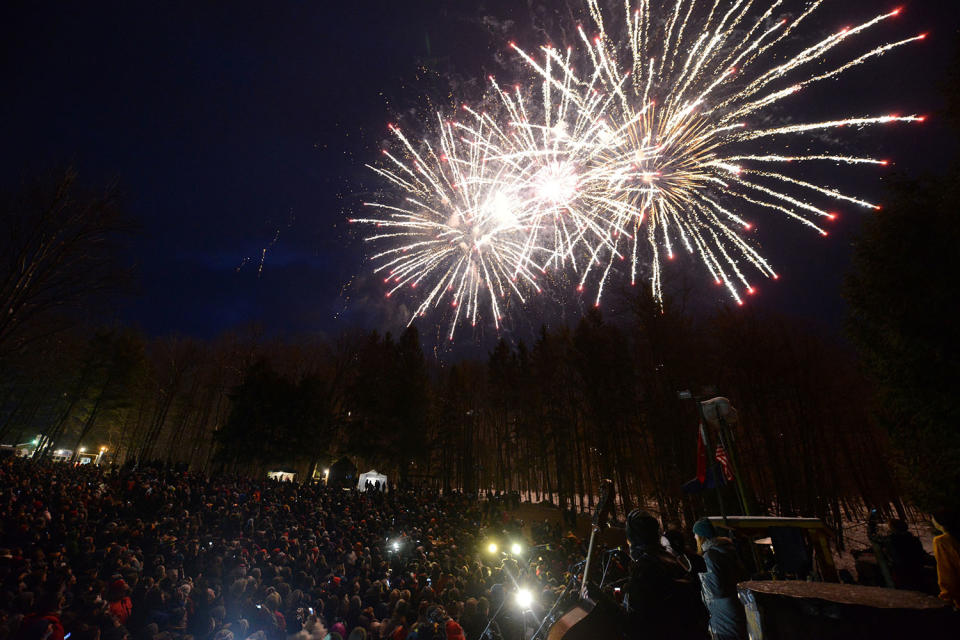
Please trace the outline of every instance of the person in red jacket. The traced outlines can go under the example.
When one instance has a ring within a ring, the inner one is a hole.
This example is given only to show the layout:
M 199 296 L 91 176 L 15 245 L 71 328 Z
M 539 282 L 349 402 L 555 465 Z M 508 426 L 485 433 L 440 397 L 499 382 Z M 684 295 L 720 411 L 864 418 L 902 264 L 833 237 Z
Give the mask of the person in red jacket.
M 16 636 L 16 640 L 64 640 L 65 633 L 60 619 L 60 615 L 64 600 L 60 592 L 43 594 L 38 600 L 37 611 L 24 617 Z
M 132 610 L 132 602 L 129 596 L 129 590 L 125 581 L 121 579 L 117 579 L 112 582 L 109 587 L 107 592 L 108 610 L 122 625 L 126 625 Z
M 465 633 L 463 629 L 457 620 L 460 616 L 461 611 L 459 601 L 454 601 L 449 606 L 449 617 L 445 622 L 445 636 L 447 640 L 466 640 Z

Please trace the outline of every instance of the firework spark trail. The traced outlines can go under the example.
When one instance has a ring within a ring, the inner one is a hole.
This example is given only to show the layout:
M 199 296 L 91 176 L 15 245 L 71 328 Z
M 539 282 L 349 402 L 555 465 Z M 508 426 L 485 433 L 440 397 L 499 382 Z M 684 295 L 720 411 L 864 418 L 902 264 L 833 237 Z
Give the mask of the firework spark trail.
M 771 22 L 783 0 L 761 6 L 756 0 L 675 0 L 658 13 L 652 2 L 624 3 L 624 36 L 618 37 L 606 26 L 606 8 L 597 0 L 585 0 L 596 36 L 588 36 L 584 27 L 577 28 L 584 50 L 579 58 L 551 59 L 561 70 L 548 73 L 520 48 L 513 46 L 527 66 L 546 80 L 556 72 L 575 101 L 578 86 L 596 89 L 608 96 L 604 109 L 615 135 L 595 157 L 604 167 L 588 173 L 607 188 L 592 203 L 609 224 L 608 242 L 591 248 L 579 281 L 581 290 L 595 271 L 598 303 L 616 257 L 631 256 L 631 282 L 647 263 L 652 293 L 659 300 L 662 295 L 661 256 L 671 260 L 677 247 L 699 256 L 716 280 L 724 283 L 735 300 L 742 302 L 740 291 L 754 292 L 740 263 L 746 263 L 770 278 L 777 273 L 724 219 L 734 221 L 744 232 L 753 228 L 744 215 L 752 211 L 776 211 L 827 235 L 817 221 L 837 217 L 816 202 L 820 196 L 874 209 L 878 206 L 834 189 L 786 175 L 783 170 L 754 169 L 750 165 L 826 160 L 853 165 L 887 165 L 887 161 L 820 151 L 801 154 L 778 153 L 779 139 L 829 130 L 904 122 L 922 122 L 924 117 L 891 115 L 856 117 L 755 128 L 749 122 L 812 84 L 836 77 L 891 50 L 925 38 L 924 34 L 873 47 L 826 71 L 802 77 L 804 67 L 822 63 L 836 48 L 901 13 L 898 8 L 817 40 L 765 69 L 758 62 L 784 50 L 788 37 L 826 1 L 813 1 L 795 20 Z M 627 251 L 619 247 L 624 241 L 633 244 Z M 791 81 L 784 87 L 770 86 L 781 81 Z M 569 78 L 583 78 L 570 85 Z
M 924 120 L 922 116 L 879 115 L 812 121 L 770 113 L 807 87 L 837 77 L 892 50 L 923 39 L 925 34 L 861 48 L 861 52 L 812 74 L 803 70 L 826 64 L 841 44 L 856 42 L 901 11 L 889 11 L 786 52 L 798 30 L 827 0 L 814 0 L 794 19 L 778 19 L 775 12 L 786 9 L 784 0 L 627 0 L 616 10 L 599 0 L 584 0 L 591 27 L 577 26 L 579 50 L 544 47 L 532 54 L 510 43 L 529 80 L 509 91 L 492 79 L 483 107 L 466 105 L 456 123 L 441 118 L 434 136 L 414 145 L 396 126 L 390 129 L 398 144 L 384 152 L 384 164 L 370 168 L 390 186 L 384 197 L 368 204 L 377 214 L 356 220 L 380 229 L 365 239 L 381 248 L 371 256 L 391 295 L 403 288 L 419 289 L 419 303 L 410 320 L 450 302 L 450 339 L 461 319 L 476 324 L 487 307 L 497 328 L 506 305 L 522 304 L 529 292 L 542 290 L 538 277 L 551 271 L 574 273 L 578 291 L 594 286 L 598 305 L 608 281 L 622 271 L 615 264 L 628 261 L 631 284 L 646 271 L 653 298 L 663 301 L 663 263 L 682 251 L 697 258 L 738 304 L 755 291 L 748 272 L 776 279 L 779 275 L 748 239 L 751 213 L 776 212 L 826 235 L 821 221 L 837 217 L 819 201 L 826 199 L 877 209 L 873 203 L 789 174 L 788 168 L 820 161 L 851 165 L 888 165 L 887 161 L 810 146 L 804 153 L 785 152 L 792 139 L 806 139 L 825 131 Z

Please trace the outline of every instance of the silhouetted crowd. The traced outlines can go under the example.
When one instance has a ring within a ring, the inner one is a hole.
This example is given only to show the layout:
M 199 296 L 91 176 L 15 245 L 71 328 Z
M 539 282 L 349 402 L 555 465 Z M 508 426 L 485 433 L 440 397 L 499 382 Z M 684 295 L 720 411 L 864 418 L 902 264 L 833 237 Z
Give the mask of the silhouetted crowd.
M 505 517 L 506 500 L 435 494 L 428 491 L 363 491 L 235 477 L 211 477 L 153 469 L 104 469 L 10 458 L 0 462 L 0 636 L 28 640 L 247 640 L 278 640 L 294 636 L 302 640 L 385 638 L 401 640 L 480 638 L 492 616 L 488 637 L 518 637 L 523 625 L 536 625 L 531 616 L 505 604 L 521 582 L 537 593 L 563 585 L 565 568 L 584 553 L 581 541 L 561 539 L 551 548 L 526 549 L 515 557 L 487 551 L 487 539 L 517 536 L 520 524 Z
M 542 620 L 549 629 L 549 609 L 567 584 L 567 601 L 556 608 L 559 616 L 574 604 L 586 545 L 565 527 L 545 521 L 529 527 L 535 546 L 510 547 L 523 539 L 521 522 L 507 515 L 520 504 L 518 494 L 475 496 L 370 486 L 366 491 L 234 476 L 210 477 L 165 469 L 111 469 L 9 458 L 0 460 L 0 640 L 308 640 L 492 640 L 528 637 Z M 692 525 L 699 553 L 686 551 L 687 535 L 674 528 L 663 533 L 655 516 L 636 508 L 625 518 L 626 551 L 608 550 L 598 557 L 606 583 L 624 597 L 616 606 L 627 637 L 746 639 L 746 617 L 737 596 L 737 583 L 746 576 L 732 540 L 721 536 L 707 518 Z M 957 540 L 946 533 L 934 540 L 943 598 L 956 605 L 960 571 Z M 895 579 L 913 576 L 895 553 L 890 566 Z M 898 547 L 916 551 L 917 543 L 896 530 Z M 531 591 L 533 603 L 520 607 L 514 599 L 521 589 Z M 572 514 L 565 514 L 564 524 L 575 524 Z

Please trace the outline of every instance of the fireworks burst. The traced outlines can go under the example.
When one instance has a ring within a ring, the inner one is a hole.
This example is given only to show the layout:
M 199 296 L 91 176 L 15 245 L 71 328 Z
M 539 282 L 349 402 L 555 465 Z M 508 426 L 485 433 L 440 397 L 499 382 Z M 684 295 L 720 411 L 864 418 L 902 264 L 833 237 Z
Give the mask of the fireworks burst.
M 382 274 L 388 287 L 387 298 L 404 286 L 425 291 L 411 321 L 448 301 L 453 310 L 449 337 L 462 318 L 476 324 L 481 305 L 488 304 L 497 327 L 502 314 L 502 300 L 512 294 L 524 303 L 524 290 L 539 290 L 535 274 L 543 270 L 532 261 L 536 252 L 515 204 L 515 185 L 504 163 L 489 161 L 492 132 L 481 117 L 466 137 L 461 134 L 462 125 L 440 118 L 438 149 L 425 139 L 417 148 L 396 125 L 389 127 L 399 145 L 399 155 L 385 149 L 386 166 L 367 166 L 388 181 L 400 196 L 392 203 L 368 202 L 364 205 L 378 210 L 379 216 L 350 221 L 374 225 L 379 230 L 365 239 L 369 242 L 390 245 L 370 257 L 378 264 L 374 273 Z
M 835 77 L 891 50 L 923 38 L 923 34 L 875 47 L 830 67 L 833 49 L 899 14 L 892 10 L 787 54 L 794 39 L 787 40 L 826 0 L 815 0 L 794 20 L 775 19 L 783 0 L 757 7 L 756 0 L 677 0 L 655 7 L 656 0 L 627 0 L 608 16 L 597 0 L 585 0 L 594 36 L 578 26 L 582 52 L 543 47 L 535 56 L 510 43 L 534 81 L 508 92 L 491 79 L 492 109 L 464 108 L 464 124 L 440 120 L 438 143 L 415 146 L 394 127 L 403 155 L 386 154 L 387 166 L 372 168 L 402 195 L 402 201 L 371 203 L 382 215 L 360 220 L 383 229 L 366 240 L 393 244 L 372 256 L 392 293 L 404 286 L 423 287 L 424 295 L 412 319 L 449 298 L 456 309 L 450 327 L 450 338 L 460 318 L 476 323 L 481 305 L 488 305 L 497 327 L 507 298 L 523 303 L 525 292 L 540 289 L 536 276 L 552 269 L 575 274 L 578 290 L 595 286 L 597 305 L 611 275 L 628 272 L 614 265 L 628 261 L 631 284 L 646 271 L 654 298 L 662 300 L 663 262 L 681 251 L 697 256 L 713 278 L 741 305 L 744 294 L 755 292 L 747 273 L 777 278 L 775 268 L 748 242 L 748 213 L 773 211 L 827 236 L 823 223 L 836 217 L 823 202 L 832 199 L 875 210 L 879 206 L 832 188 L 788 175 L 786 166 L 817 162 L 857 165 L 886 165 L 887 161 L 819 149 L 800 154 L 789 152 L 790 142 L 834 129 L 923 120 L 922 116 L 874 115 L 768 126 L 772 109 L 812 84 Z

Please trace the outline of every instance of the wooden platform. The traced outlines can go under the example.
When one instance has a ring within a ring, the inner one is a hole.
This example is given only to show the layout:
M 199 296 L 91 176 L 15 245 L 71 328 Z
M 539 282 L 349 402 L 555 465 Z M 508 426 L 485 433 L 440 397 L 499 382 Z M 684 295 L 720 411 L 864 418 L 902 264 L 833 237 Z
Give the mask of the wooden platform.
M 740 598 L 746 608 L 750 640 L 784 640 L 805 639 L 897 638 L 956 637 L 954 633 L 960 634 L 960 618 L 940 599 L 917 592 L 864 586 L 815 582 L 785 581 L 752 581 L 739 584 Z

